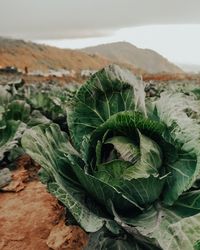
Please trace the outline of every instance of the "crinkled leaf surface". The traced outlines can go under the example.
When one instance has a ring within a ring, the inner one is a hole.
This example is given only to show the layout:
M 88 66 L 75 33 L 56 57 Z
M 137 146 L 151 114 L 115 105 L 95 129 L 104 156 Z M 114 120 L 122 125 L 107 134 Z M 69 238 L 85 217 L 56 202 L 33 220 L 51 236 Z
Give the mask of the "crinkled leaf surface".
M 184 191 L 188 190 L 193 184 L 200 172 L 200 127 L 198 123 L 194 120 L 188 117 L 185 111 L 192 103 L 184 96 L 180 94 L 172 94 L 164 93 L 161 97 L 156 103 L 156 109 L 157 115 L 162 122 L 165 123 L 168 128 L 168 133 L 163 134 L 164 139 L 175 146 L 179 156 L 177 160 L 169 162 L 166 167 L 169 172 L 171 172 L 171 176 L 168 180 L 165 192 L 165 203 L 171 205 L 182 193 Z
M 83 138 L 82 146 L 81 151 L 84 156 L 85 161 L 91 162 L 91 158 L 93 157 L 97 142 L 103 138 L 107 131 L 114 131 L 114 133 L 124 136 L 129 137 L 129 139 L 134 140 L 135 137 L 137 137 L 137 130 L 140 129 L 141 133 L 150 137 L 157 140 L 161 140 L 162 134 L 166 128 L 164 124 L 160 122 L 151 120 L 144 117 L 141 113 L 137 112 L 129 111 L 123 111 L 111 116 L 108 120 L 93 131 L 90 137 Z
M 145 250 L 143 249 L 149 250 L 153 248 L 144 248 L 144 246 L 142 246 L 136 243 L 130 236 L 123 234 L 119 236 L 113 235 L 104 228 L 102 228 L 102 229 L 94 233 L 90 234 L 89 238 L 89 242 L 85 249 L 86 250 L 103 250 L 107 249 L 112 250 Z
M 25 101 L 19 100 L 15 100 L 10 103 L 9 103 L 7 107 L 6 118 L 8 120 L 18 120 L 22 121 L 26 123 L 29 120 L 30 114 L 31 109 L 29 103 L 28 105 Z
M 50 182 L 48 185 L 48 190 L 59 200 L 65 205 L 76 220 L 84 229 L 87 232 L 95 232 L 102 228 L 105 224 L 105 227 L 109 228 L 113 233 L 118 233 L 119 229 L 117 224 L 102 214 L 99 208 L 95 205 L 92 208 L 92 201 L 88 202 L 89 203 L 86 202 L 87 198 L 87 197 L 84 191 L 81 187 L 74 185 L 68 181 L 64 180 L 66 179 L 59 178 L 59 182 Z
M 123 179 L 123 176 L 124 170 L 131 164 L 129 163 L 117 160 L 110 162 L 106 164 L 99 165 L 99 169 L 95 174 L 96 177 L 109 185 L 113 186 L 117 191 L 122 193 L 131 200 L 140 205 L 141 206 L 149 204 L 158 199 L 162 191 L 165 180 L 165 178 L 160 178 L 152 176 L 148 178 L 141 178 L 133 179 L 129 180 Z
M 74 154 L 78 154 L 71 144 L 67 135 L 65 132 L 62 132 L 57 124 L 53 124 L 49 126 L 47 125 L 39 125 L 27 130 L 24 134 L 22 138 L 22 145 L 28 154 L 37 162 L 48 172 L 50 176 L 57 173 L 63 169 L 65 170 L 65 168 L 71 172 L 66 156 L 69 153 Z
M 46 170 L 41 175 L 42 180 L 47 182 L 49 191 L 55 195 L 62 203 L 64 203 L 71 213 L 85 230 L 89 232 L 94 232 L 100 229 L 105 224 L 114 231 L 117 226 L 113 225 L 116 224 L 105 217 L 107 216 L 103 214 L 97 206 L 90 210 L 86 201 L 87 197 L 86 193 L 77 181 L 76 177 L 73 173 L 67 155 L 70 154 L 79 155 L 72 146 L 69 141 L 66 133 L 60 131 L 59 125 L 53 124 L 49 126 L 37 126 L 26 131 L 22 139 L 22 144 L 27 153 Z
M 118 112 L 126 110 L 140 110 L 145 114 L 144 98 L 145 96 L 143 83 L 139 81 L 128 71 L 122 70 L 116 65 L 111 65 L 98 72 L 91 77 L 77 92 L 73 99 L 68 112 L 68 123 L 72 140 L 79 149 L 80 144 L 84 136 L 89 134 L 95 129 L 107 120 L 109 117 Z
M 26 124 L 25 124 L 20 121 L 9 120 L 4 123 L 6 124 L 4 128 L 0 129 L 0 160 L 2 160 L 4 156 L 4 153 L 9 151 L 13 148 L 15 147 L 22 135 L 26 128 Z
M 48 119 L 48 118 L 41 114 L 41 112 L 37 110 L 34 110 L 31 114 L 29 118 L 29 119 L 28 123 L 27 123 L 29 127 L 31 127 L 41 124 L 50 124 L 51 122 L 52 121 Z
M 159 176 L 159 172 L 158 171 L 162 164 L 162 153 L 161 149 L 156 142 L 149 138 L 149 137 L 142 135 L 138 130 L 139 134 L 139 138 L 140 142 L 139 141 L 140 154 L 140 158 L 134 165 L 127 168 L 124 173 L 123 176 L 125 179 L 130 180 L 140 178 L 147 178 L 151 175 L 155 176 L 153 177 L 157 177 Z
M 120 156 L 120 158 L 124 160 L 125 161 L 132 162 L 136 162 L 134 161 L 138 160 L 140 151 L 139 152 L 139 147 L 137 147 L 131 139 L 127 137 L 123 136 L 115 136 L 113 137 L 112 137 L 107 140 L 106 140 L 105 144 L 111 144 L 115 147 L 114 148 Z
M 135 218 L 122 219 L 123 223 L 134 226 L 141 234 L 150 238 L 154 238 L 158 243 L 163 250 L 183 250 L 194 249 L 195 243 L 199 240 L 200 234 L 200 221 L 199 204 L 200 198 L 199 191 L 195 192 L 189 192 L 181 196 L 177 202 L 171 207 L 165 207 L 159 204 L 154 206 L 143 212 L 143 214 Z M 119 217 L 116 219 L 119 220 Z
M 75 173 L 81 184 L 88 192 L 93 198 L 106 207 L 108 211 L 111 211 L 111 208 L 109 206 L 109 200 L 113 200 L 112 201 L 117 209 L 121 210 L 123 208 L 124 212 L 128 209 L 132 209 L 136 213 L 138 213 L 138 210 L 142 210 L 142 208 L 135 202 L 134 198 L 132 199 L 127 198 L 126 196 L 111 185 L 108 183 L 102 181 L 94 176 L 87 173 L 78 165 L 77 161 L 77 157 L 73 156 L 70 156 L 71 164 L 73 165 L 71 165 Z
M 182 216 L 190 215 L 188 216 L 194 215 L 198 213 L 200 213 L 200 190 L 196 190 L 192 191 L 189 191 L 185 193 L 179 197 L 178 202 L 177 200 L 173 206 L 173 210 L 174 208 L 176 212 Z

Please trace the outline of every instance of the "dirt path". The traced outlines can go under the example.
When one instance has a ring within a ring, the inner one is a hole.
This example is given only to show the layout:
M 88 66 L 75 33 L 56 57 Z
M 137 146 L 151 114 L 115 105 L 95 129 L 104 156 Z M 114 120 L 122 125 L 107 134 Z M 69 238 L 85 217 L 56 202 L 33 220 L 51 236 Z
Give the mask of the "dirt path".
M 37 180 L 34 180 L 25 184 L 25 188 L 18 192 L 0 192 L 0 250 L 43 250 L 54 249 L 58 250 L 62 249 L 77 250 L 83 249 L 83 247 L 87 241 L 87 236 L 80 228 L 76 227 L 65 226 L 63 220 L 64 209 L 58 204 L 57 200 L 48 193 L 44 185 Z

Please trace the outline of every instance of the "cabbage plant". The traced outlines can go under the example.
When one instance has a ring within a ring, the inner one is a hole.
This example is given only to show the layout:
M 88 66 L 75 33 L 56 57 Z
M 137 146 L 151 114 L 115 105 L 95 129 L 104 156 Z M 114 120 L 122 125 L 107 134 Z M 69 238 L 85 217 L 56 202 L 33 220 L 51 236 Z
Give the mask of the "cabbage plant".
M 145 105 L 145 95 L 143 83 L 128 71 L 122 70 L 117 66 L 109 66 L 95 74 L 83 85 L 79 89 L 70 101 L 67 120 L 69 135 L 62 131 L 57 124 L 43 125 L 36 126 L 26 131 L 22 139 L 22 144 L 27 153 L 38 163 L 42 166 L 40 177 L 43 183 L 46 183 L 48 190 L 58 198 L 66 207 L 76 221 L 86 232 L 90 233 L 87 249 L 155 249 L 186 250 L 198 248 L 200 236 L 200 192 L 199 188 L 200 158 L 200 128 L 198 123 L 187 115 L 186 108 L 192 108 L 189 101 L 185 102 L 186 96 L 163 93 L 157 101 Z

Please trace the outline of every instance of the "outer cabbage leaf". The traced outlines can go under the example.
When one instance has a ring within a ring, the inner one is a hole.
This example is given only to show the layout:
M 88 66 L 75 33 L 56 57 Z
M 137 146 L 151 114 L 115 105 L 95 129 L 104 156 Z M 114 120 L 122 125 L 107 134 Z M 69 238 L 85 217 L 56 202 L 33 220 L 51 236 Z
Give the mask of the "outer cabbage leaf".
M 41 112 L 37 110 L 34 110 L 30 115 L 27 125 L 30 127 L 31 127 L 41 124 L 50 124 L 51 122 L 52 121 L 48 119 L 48 118 L 41 114 Z
M 69 97 L 72 95 L 71 91 L 70 91 L 63 87 L 54 85 L 46 85 L 36 88 L 35 90 L 34 86 L 31 86 L 30 90 L 27 96 L 26 95 L 27 101 L 31 106 L 33 110 L 34 109 L 38 110 L 44 115 L 48 118 L 59 124 L 61 127 L 66 120 L 66 108 Z M 37 89 L 40 88 L 39 90 Z
M 90 195 L 101 204 L 105 206 L 110 213 L 111 210 L 109 200 L 113 200 L 112 201 L 117 209 L 121 211 L 125 211 L 129 209 L 131 209 L 137 214 L 139 210 L 142 210 L 142 206 L 141 208 L 135 201 L 133 197 L 129 198 L 125 195 L 112 186 L 112 183 L 110 184 L 103 181 L 87 173 L 84 169 L 79 166 L 77 157 L 73 156 L 68 156 L 70 160 L 72 168 L 81 184 Z
M 4 154 L 14 148 L 18 142 L 18 141 L 21 137 L 23 133 L 26 128 L 26 124 L 25 124 L 20 121 L 8 120 L 10 121 L 5 122 L 6 126 L 4 128 L 0 129 L 0 160 L 2 160 L 4 156 Z
M 194 249 L 195 244 L 199 240 L 200 226 L 200 209 L 199 204 L 200 198 L 199 191 L 197 192 L 190 192 L 181 196 L 179 200 L 171 207 L 165 207 L 158 204 L 150 208 L 141 215 L 135 218 L 121 218 L 116 214 L 115 220 L 120 224 L 125 223 L 131 232 L 131 226 L 134 226 L 134 230 L 137 230 L 143 235 L 156 240 L 160 247 L 164 250 L 183 250 Z
M 48 183 L 48 190 L 59 200 L 65 205 L 76 220 L 79 224 L 79 225 L 83 227 L 86 232 L 95 232 L 102 228 L 104 225 L 108 228 L 114 233 L 118 233 L 119 229 L 118 225 L 113 221 L 106 217 L 95 204 L 94 205 L 92 200 L 87 201 L 87 197 L 84 191 L 80 186 L 74 185 L 68 181 L 61 177 L 56 179 L 60 181 L 52 182 Z
M 25 101 L 19 100 L 15 100 L 8 104 L 5 116 L 6 121 L 7 120 L 18 120 L 22 121 L 26 123 L 29 120 L 30 114 L 31 109 L 29 103 L 28 105 Z
M 43 167 L 42 180 L 47 183 L 49 191 L 55 195 L 62 203 L 64 203 L 71 213 L 85 230 L 89 232 L 94 232 L 100 229 L 104 225 L 114 232 L 118 230 L 114 222 L 108 218 L 106 214 L 104 214 L 98 206 L 90 207 L 93 201 L 87 202 L 87 196 L 85 192 L 73 172 L 67 155 L 70 154 L 78 156 L 79 155 L 70 143 L 67 134 L 61 131 L 58 125 L 52 123 L 50 126 L 40 125 L 26 131 L 23 136 L 22 141 L 22 145 L 28 154 L 38 163 Z
M 175 94 L 163 93 L 160 98 L 155 104 L 155 112 L 161 121 L 167 125 L 168 131 L 167 133 L 163 134 L 164 139 L 175 146 L 177 152 L 172 152 L 169 158 L 173 159 L 173 154 L 177 154 L 177 160 L 173 161 L 167 163 L 166 168 L 171 174 L 168 179 L 165 191 L 164 199 L 166 204 L 172 205 L 173 203 L 182 193 L 190 188 L 200 173 L 200 127 L 198 123 L 194 120 L 189 117 L 186 112 L 187 108 L 191 108 L 194 103 L 181 94 Z
M 79 155 L 77 151 L 73 147 L 70 142 L 67 134 L 61 131 L 58 125 L 53 124 L 49 126 L 47 125 L 39 125 L 27 130 L 24 134 L 22 138 L 21 143 L 24 148 L 28 154 L 46 170 L 49 175 L 53 177 L 55 173 L 56 175 L 60 170 L 70 171 L 68 174 L 71 172 L 66 155 L 70 153 L 71 154 Z
M 119 236 L 114 235 L 104 228 L 102 228 L 102 229 L 94 233 L 91 233 L 89 237 L 89 241 L 87 246 L 86 246 L 85 250 L 103 250 L 107 249 L 112 250 L 151 250 L 156 250 L 156 248 L 150 247 L 152 246 L 146 247 L 135 242 L 131 237 L 126 234 L 123 234 Z
M 107 120 L 109 117 L 118 112 L 126 110 L 139 110 L 145 114 L 145 109 L 144 100 L 145 96 L 143 83 L 136 79 L 129 71 L 121 70 L 117 65 L 111 65 L 98 72 L 91 77 L 77 92 L 73 99 L 68 111 L 68 124 L 70 132 L 71 137 L 76 147 L 79 148 L 83 137 L 89 134 Z

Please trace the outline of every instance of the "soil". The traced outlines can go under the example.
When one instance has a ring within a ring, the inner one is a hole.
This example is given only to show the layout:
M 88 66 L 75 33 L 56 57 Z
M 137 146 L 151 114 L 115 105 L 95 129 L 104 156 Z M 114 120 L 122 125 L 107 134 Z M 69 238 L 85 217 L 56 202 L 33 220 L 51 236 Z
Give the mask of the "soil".
M 59 250 L 63 249 L 74 250 L 82 250 L 87 243 L 88 236 L 82 229 L 76 226 L 65 226 L 65 210 L 59 203 L 56 198 L 47 192 L 45 186 L 36 178 L 32 167 L 27 170 L 27 162 L 23 166 L 19 166 L 17 170 L 13 172 L 13 180 L 0 194 L 0 250 L 45 250 L 52 249 Z M 19 161 L 21 165 L 23 161 Z

